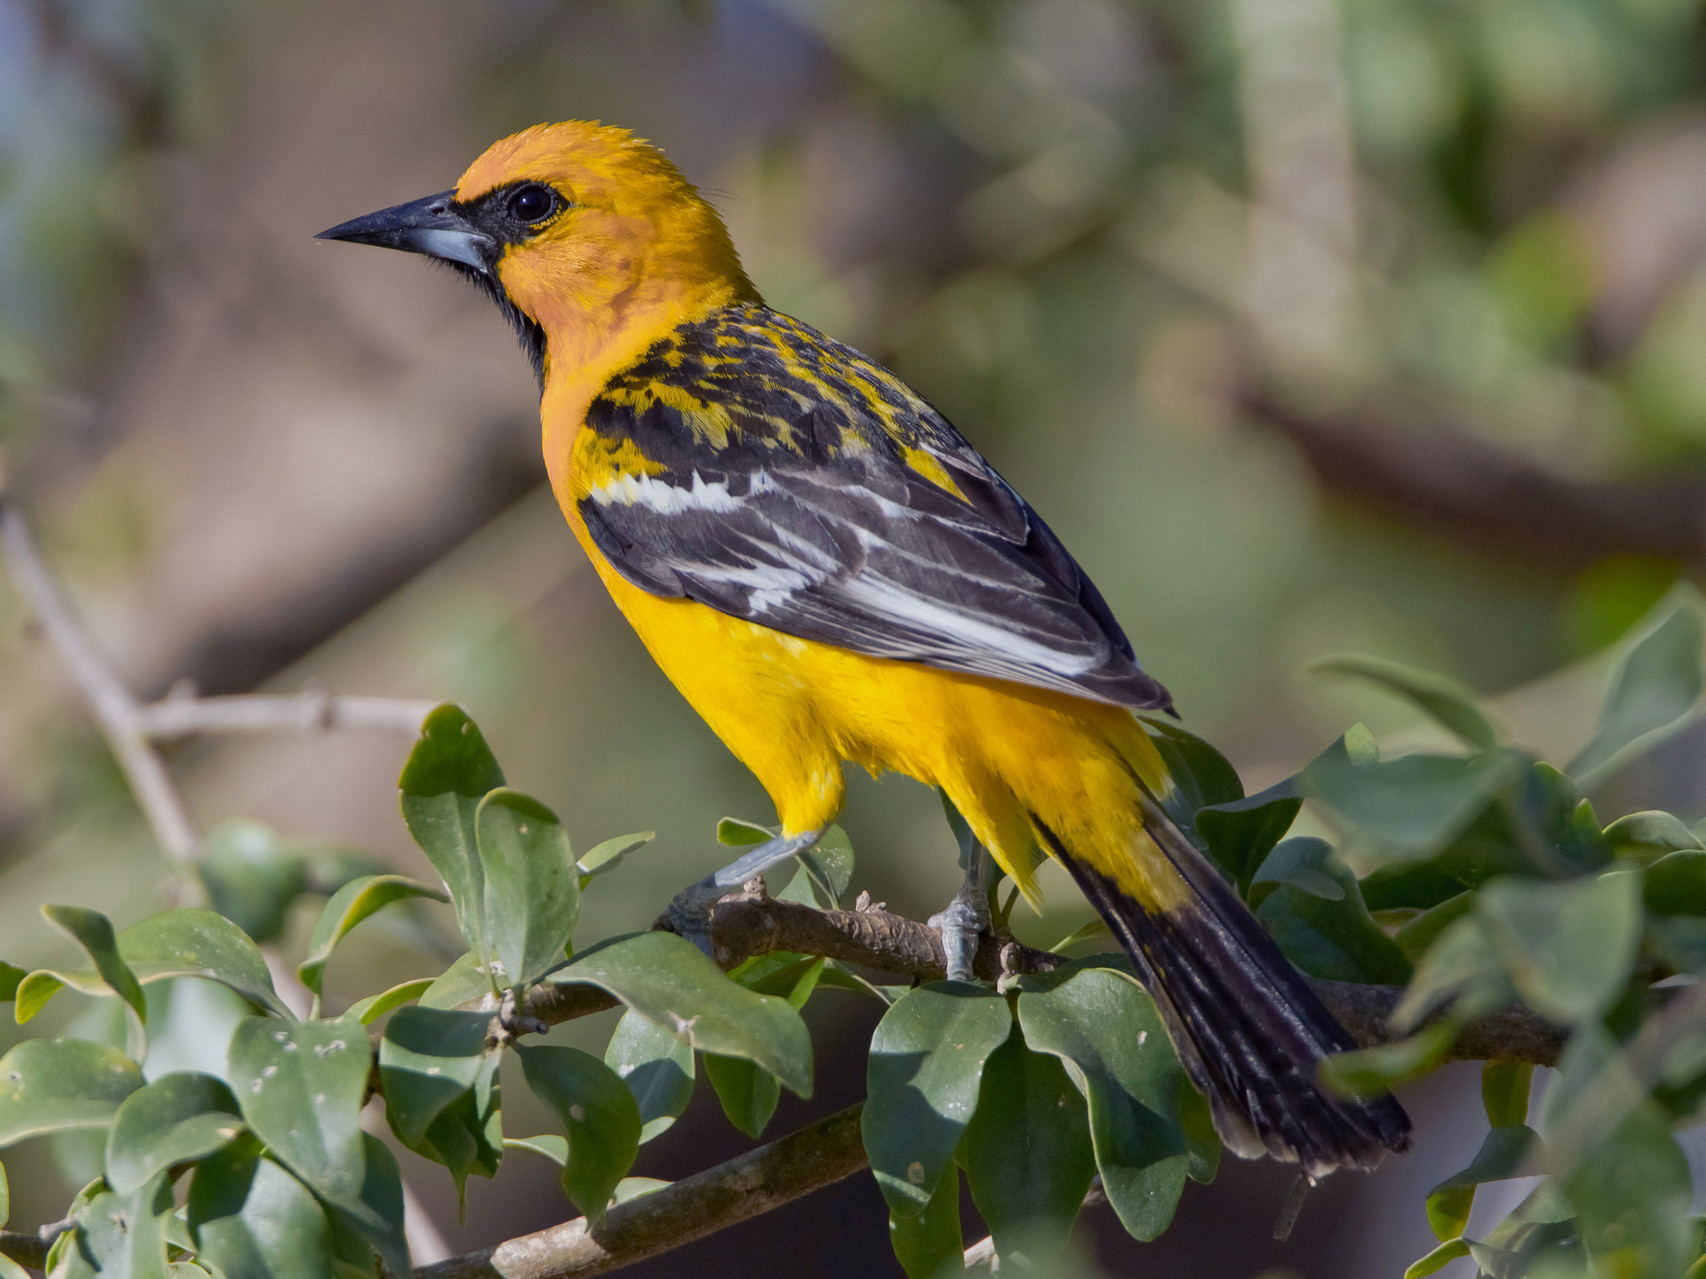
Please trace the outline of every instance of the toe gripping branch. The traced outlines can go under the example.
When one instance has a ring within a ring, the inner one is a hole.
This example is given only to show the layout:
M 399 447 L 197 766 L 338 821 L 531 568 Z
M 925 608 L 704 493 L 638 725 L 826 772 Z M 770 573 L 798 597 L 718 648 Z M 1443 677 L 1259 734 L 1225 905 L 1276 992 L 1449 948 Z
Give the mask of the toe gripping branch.
M 947 978 L 954 981 L 973 981 L 980 935 L 992 927 L 989 898 L 994 869 L 992 858 L 944 797 L 944 804 L 960 844 L 960 864 L 965 872 L 961 887 L 947 907 L 927 921 L 941 936 L 945 955 Z

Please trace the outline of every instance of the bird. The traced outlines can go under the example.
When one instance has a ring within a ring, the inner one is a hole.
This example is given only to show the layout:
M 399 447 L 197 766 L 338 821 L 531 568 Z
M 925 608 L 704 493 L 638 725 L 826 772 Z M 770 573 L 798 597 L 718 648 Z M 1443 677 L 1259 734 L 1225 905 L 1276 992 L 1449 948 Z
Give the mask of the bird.
M 1138 712 L 1172 712 L 1170 694 L 1143 669 L 1104 597 L 1044 520 L 925 398 L 869 356 L 765 305 L 716 210 L 657 147 L 619 127 L 570 120 L 536 126 L 494 142 L 448 190 L 339 224 L 318 237 L 413 251 L 448 265 L 483 289 L 513 326 L 539 383 L 544 466 L 563 513 L 611 597 L 664 673 L 772 797 L 781 826 L 774 838 L 683 892 L 670 907 L 677 929 L 705 944 L 713 904 L 762 870 L 812 847 L 842 807 L 845 763 L 908 775 L 939 789 L 966 829 L 966 885 L 934 923 L 943 932 L 950 979 L 969 979 L 979 931 L 988 924 L 989 859 L 1031 897 L 1041 854 L 1060 861 L 1124 947 L 1229 1150 L 1297 1162 L 1307 1177 L 1374 1165 L 1409 1144 L 1409 1119 L 1391 1095 L 1345 1098 L 1318 1082 L 1322 1059 L 1355 1046 L 1215 867 L 1165 811 L 1174 782 Z

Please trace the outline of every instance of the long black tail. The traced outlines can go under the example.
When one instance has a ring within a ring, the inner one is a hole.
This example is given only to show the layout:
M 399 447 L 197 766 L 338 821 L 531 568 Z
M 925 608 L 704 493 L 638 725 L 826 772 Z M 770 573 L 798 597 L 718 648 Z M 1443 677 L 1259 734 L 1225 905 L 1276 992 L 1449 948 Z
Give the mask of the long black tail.
M 1191 891 L 1188 907 L 1164 912 L 1145 909 L 1111 879 L 1081 863 L 1043 826 L 1040 832 L 1126 949 L 1166 1022 L 1187 1074 L 1210 1101 L 1218 1131 L 1228 1147 L 1247 1159 L 1266 1153 L 1298 1164 L 1317 1178 L 1340 1167 L 1373 1168 L 1390 1152 L 1408 1149 L 1409 1117 L 1390 1095 L 1359 1103 L 1328 1092 L 1316 1081 L 1316 1070 L 1324 1055 L 1356 1046 L 1227 883 L 1155 802 L 1145 795 L 1142 817 L 1149 834 Z

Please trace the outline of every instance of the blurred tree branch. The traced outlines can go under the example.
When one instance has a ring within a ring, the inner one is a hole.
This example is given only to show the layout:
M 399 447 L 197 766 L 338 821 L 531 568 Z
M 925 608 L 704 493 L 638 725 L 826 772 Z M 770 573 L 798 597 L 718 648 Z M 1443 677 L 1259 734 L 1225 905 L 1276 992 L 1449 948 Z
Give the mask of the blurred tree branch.
M 1314 414 L 1256 385 L 1240 392 L 1237 405 L 1247 414 L 1293 441 L 1324 486 L 1336 494 L 1400 517 L 1477 550 L 1520 555 L 1569 568 L 1581 567 L 1609 555 L 1630 555 L 1677 561 L 1697 569 L 1706 567 L 1706 475 L 1696 474 L 1658 481 L 1624 483 L 1575 479 L 1543 470 L 1506 451 L 1478 441 L 1445 421 L 1408 424 L 1388 410 Z

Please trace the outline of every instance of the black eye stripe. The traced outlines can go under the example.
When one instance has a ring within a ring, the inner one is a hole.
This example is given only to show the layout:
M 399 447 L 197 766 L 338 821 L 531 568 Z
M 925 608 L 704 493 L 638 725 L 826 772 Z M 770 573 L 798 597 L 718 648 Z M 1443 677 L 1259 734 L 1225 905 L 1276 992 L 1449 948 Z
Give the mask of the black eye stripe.
M 456 203 L 457 211 L 474 227 L 500 244 L 519 244 L 539 233 L 545 224 L 566 208 L 573 207 L 573 202 L 553 187 L 540 182 L 523 182 L 502 187 L 468 201 Z

